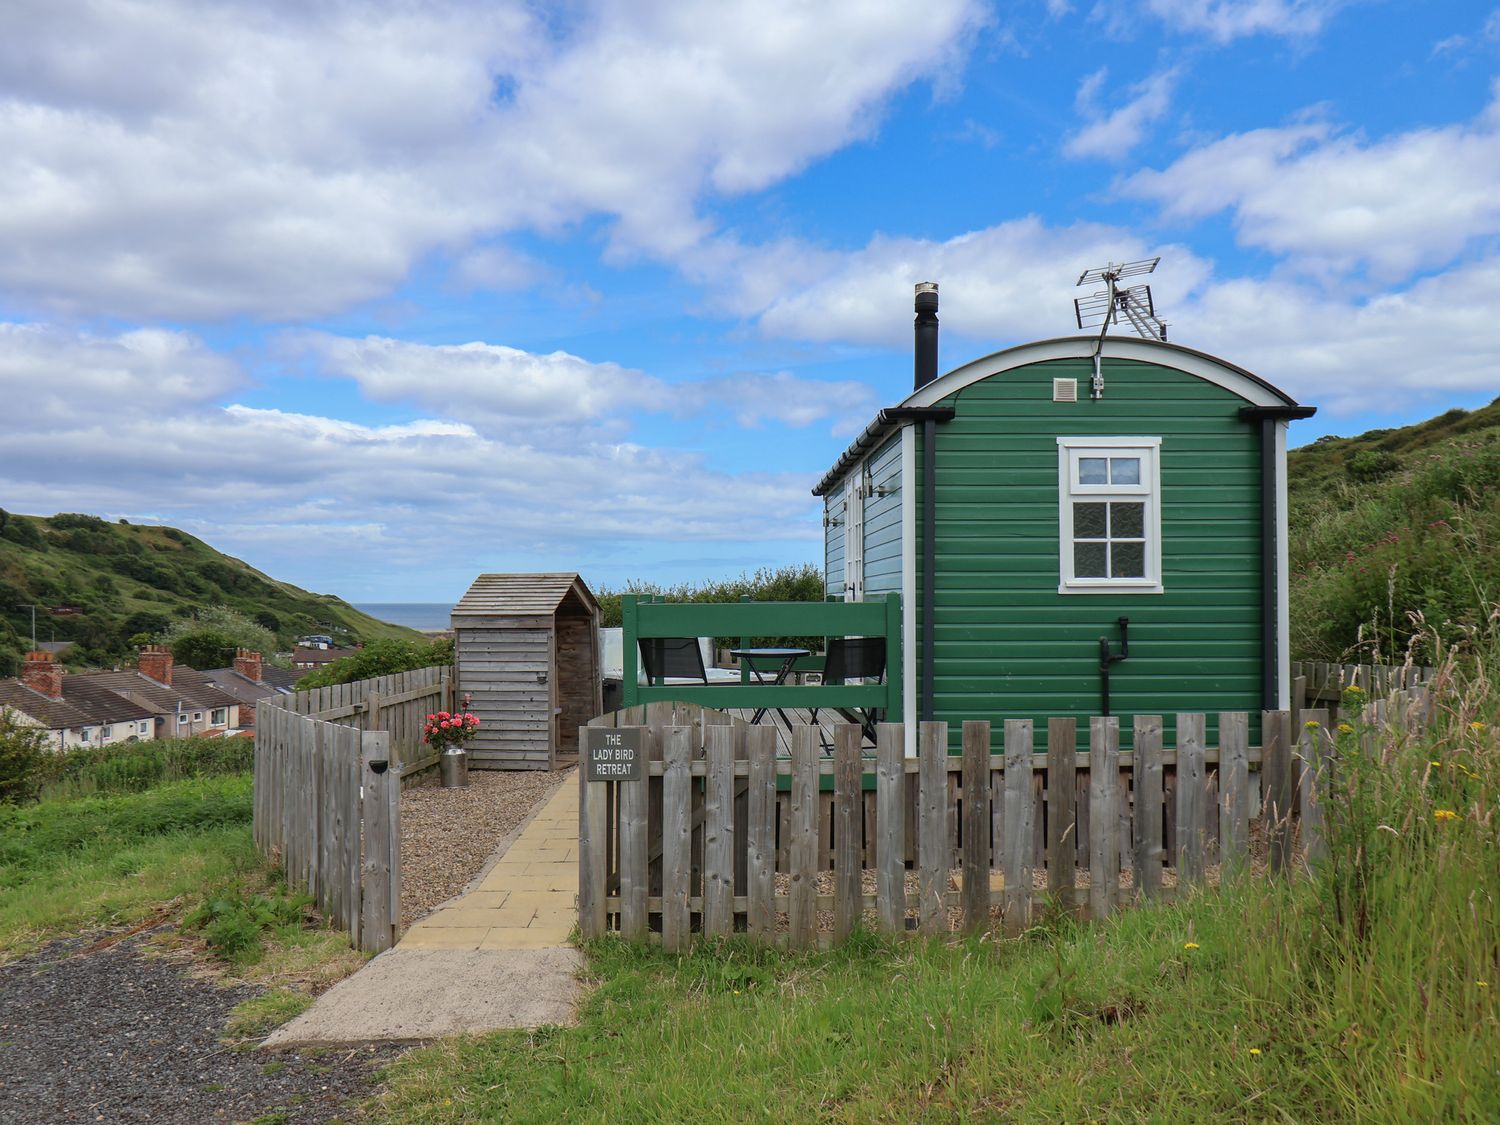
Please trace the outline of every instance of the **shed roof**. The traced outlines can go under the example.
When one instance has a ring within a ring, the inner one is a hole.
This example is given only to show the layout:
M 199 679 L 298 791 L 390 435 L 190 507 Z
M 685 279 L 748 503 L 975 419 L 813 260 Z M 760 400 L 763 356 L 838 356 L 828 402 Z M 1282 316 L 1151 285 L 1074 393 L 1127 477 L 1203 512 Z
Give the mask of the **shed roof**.
M 553 613 L 570 593 L 574 593 L 589 609 L 598 610 L 597 601 L 577 572 L 520 574 L 481 574 L 452 610 L 452 617 L 533 615 Z

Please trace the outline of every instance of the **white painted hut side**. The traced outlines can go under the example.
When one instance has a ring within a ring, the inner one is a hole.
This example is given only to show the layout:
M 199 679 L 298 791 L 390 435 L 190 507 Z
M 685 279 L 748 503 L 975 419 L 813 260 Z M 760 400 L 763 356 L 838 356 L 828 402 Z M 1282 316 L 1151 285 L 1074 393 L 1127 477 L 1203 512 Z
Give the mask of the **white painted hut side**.
M 452 611 L 459 699 L 470 696 L 467 708 L 482 721 L 476 736 L 466 744 L 472 769 L 558 769 L 577 761 L 577 728 L 602 712 L 602 686 L 598 654 L 599 604 L 577 573 L 481 574 Z

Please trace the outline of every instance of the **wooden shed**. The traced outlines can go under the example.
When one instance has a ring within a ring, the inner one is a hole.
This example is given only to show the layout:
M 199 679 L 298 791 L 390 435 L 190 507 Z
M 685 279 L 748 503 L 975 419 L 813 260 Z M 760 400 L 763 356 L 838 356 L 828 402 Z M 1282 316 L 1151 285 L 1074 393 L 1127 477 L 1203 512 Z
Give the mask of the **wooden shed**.
M 481 574 L 452 611 L 459 699 L 470 697 L 466 708 L 482 720 L 477 736 L 467 745 L 472 769 L 555 769 L 572 764 L 577 758 L 577 728 L 602 712 L 602 685 L 598 651 L 599 604 L 577 573 Z
M 1161 714 L 1171 730 L 1174 712 L 1279 710 L 1288 707 L 1286 452 L 1288 423 L 1314 413 L 1264 379 L 1232 363 L 1194 350 L 1150 339 L 1068 337 L 1016 346 L 937 374 L 935 292 L 930 295 L 930 346 L 923 356 L 923 298 L 918 298 L 918 360 L 913 394 L 880 413 L 813 490 L 824 502 L 826 593 L 852 602 L 901 593 L 907 716 L 948 721 L 956 733 L 963 720 L 1032 718 L 1044 738 L 1048 716 L 1076 716 L 1086 737 L 1089 716 Z

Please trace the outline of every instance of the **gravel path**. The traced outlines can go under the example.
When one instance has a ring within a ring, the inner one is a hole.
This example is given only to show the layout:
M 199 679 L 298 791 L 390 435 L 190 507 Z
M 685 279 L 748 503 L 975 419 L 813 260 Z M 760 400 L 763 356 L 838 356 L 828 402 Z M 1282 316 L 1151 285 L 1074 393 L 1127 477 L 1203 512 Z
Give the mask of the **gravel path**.
M 232 1007 L 261 990 L 250 987 L 225 988 L 191 975 L 183 959 L 141 953 L 142 934 L 99 950 L 78 939 L 56 942 L 0 968 L 0 1123 L 19 1125 L 113 1122 L 189 1123 L 250 1121 L 267 1113 L 286 1125 L 360 1119 L 359 1104 L 377 1092 L 375 1071 L 400 1052 L 398 1047 L 366 1045 L 334 1051 L 269 1053 L 231 1050 L 218 1042 Z
M 360 1120 L 360 1105 L 377 1091 L 376 1071 L 401 1052 L 399 1045 L 377 1045 L 277 1052 L 232 1050 L 218 1042 L 234 1005 L 264 990 L 248 986 L 224 988 L 193 973 L 189 958 L 143 951 L 150 931 L 116 941 L 79 938 L 56 942 L 0 968 L 0 1125 L 149 1122 L 153 1125 L 250 1122 L 264 1115 L 282 1125 Z M 413 788 L 402 795 L 403 922 L 409 923 L 460 892 L 483 870 L 498 846 L 568 774 L 474 771 L 467 790 L 445 790 L 435 785 Z
M 573 771 L 557 774 L 544 771 L 473 771 L 468 789 L 442 789 L 436 782 L 404 791 L 401 803 L 402 926 L 409 925 L 463 890 L 483 870 L 503 838 L 519 826 L 560 783 L 576 783 Z

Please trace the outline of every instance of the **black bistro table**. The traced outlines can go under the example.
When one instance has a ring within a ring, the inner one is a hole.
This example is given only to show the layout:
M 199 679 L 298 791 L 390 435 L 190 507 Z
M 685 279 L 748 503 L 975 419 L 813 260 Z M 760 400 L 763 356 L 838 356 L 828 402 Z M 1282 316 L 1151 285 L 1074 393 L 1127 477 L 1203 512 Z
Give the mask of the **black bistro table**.
M 730 655 L 749 662 L 749 667 L 759 684 L 783 685 L 790 675 L 797 660 L 811 654 L 811 650 L 799 648 L 762 647 L 733 649 L 729 650 Z M 780 662 L 771 679 L 767 678 L 768 670 L 757 666 L 757 661 Z M 758 723 L 770 707 L 760 707 L 753 715 L 751 721 L 752 725 Z M 781 708 L 774 708 L 790 733 L 791 725 Z

